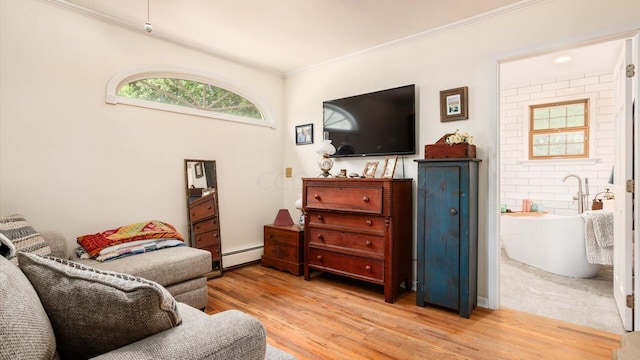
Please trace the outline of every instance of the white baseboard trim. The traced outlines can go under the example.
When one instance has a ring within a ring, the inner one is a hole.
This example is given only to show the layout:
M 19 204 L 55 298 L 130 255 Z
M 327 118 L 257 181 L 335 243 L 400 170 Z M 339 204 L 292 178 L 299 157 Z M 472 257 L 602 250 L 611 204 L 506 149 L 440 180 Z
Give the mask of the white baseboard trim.
M 258 260 L 260 260 L 263 253 L 263 246 L 236 251 L 225 254 L 222 255 L 222 259 L 223 269 L 229 267 L 240 265 Z

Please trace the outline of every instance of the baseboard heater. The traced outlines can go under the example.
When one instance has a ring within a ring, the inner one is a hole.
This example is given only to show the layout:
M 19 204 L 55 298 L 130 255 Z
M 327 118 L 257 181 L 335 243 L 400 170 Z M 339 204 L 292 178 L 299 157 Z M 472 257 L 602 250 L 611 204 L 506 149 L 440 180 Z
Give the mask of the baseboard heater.
M 251 247 L 228 252 L 222 254 L 222 260 L 223 268 L 231 267 L 240 265 L 258 260 L 260 260 L 263 253 L 264 245 L 259 246 Z

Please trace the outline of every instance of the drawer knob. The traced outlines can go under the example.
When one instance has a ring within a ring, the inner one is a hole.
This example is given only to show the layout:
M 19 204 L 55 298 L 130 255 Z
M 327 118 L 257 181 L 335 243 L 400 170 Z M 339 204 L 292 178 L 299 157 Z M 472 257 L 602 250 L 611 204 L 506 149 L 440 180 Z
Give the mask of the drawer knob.
M 365 243 L 367 247 L 371 247 L 372 246 L 372 242 L 368 240 L 365 242 Z
M 317 259 L 318 261 L 322 261 L 323 258 L 322 255 L 317 255 Z
M 371 272 L 371 266 L 367 265 L 366 264 L 365 269 L 367 272 Z
M 363 200 L 366 204 L 367 203 L 370 201 L 369 197 L 365 196 L 364 195 Z
M 212 208 L 213 207 L 209 206 L 208 205 L 207 210 L 211 210 Z
M 198 225 L 194 228 L 197 230 L 201 229 L 200 228 L 200 226 Z
M 321 234 L 317 234 L 317 239 L 319 240 L 323 240 L 323 235 Z
M 368 226 L 372 226 L 373 223 L 372 220 L 367 220 L 366 223 Z
M 452 215 L 456 215 L 458 213 L 457 209 L 453 208 L 451 208 L 450 210 L 449 208 L 449 213 Z
M 320 196 L 317 194 L 315 194 L 314 197 L 316 200 L 320 200 Z
M 317 219 L 321 221 L 323 220 L 323 216 L 321 215 L 317 215 Z

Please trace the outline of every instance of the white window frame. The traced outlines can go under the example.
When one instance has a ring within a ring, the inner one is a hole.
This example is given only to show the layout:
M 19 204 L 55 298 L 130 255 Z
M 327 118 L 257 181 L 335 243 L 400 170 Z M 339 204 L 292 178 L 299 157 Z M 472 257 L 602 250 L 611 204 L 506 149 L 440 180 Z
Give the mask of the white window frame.
M 261 97 L 236 82 L 214 75 L 190 69 L 177 67 L 145 67 L 126 70 L 115 75 L 108 81 L 106 92 L 106 103 L 115 105 L 122 104 L 190 115 L 267 127 L 275 128 L 273 117 Z M 118 91 L 124 84 L 148 78 L 176 78 L 210 84 L 234 93 L 245 98 L 254 104 L 263 116 L 263 119 L 256 119 L 217 112 L 204 110 L 157 102 L 119 96 Z

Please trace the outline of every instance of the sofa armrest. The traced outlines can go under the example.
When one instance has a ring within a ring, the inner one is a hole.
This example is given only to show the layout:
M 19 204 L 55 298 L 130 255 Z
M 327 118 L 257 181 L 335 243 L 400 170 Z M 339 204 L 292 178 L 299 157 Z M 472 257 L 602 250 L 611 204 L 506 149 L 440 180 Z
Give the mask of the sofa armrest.
M 67 258 L 67 243 L 65 237 L 60 232 L 54 231 L 45 231 L 40 233 L 48 244 L 51 249 L 53 255 L 60 258 Z
M 236 310 L 230 310 L 201 318 L 164 331 L 94 358 L 96 360 L 173 359 L 255 359 L 264 360 L 266 350 L 266 331 L 260 321 L 248 315 Z

